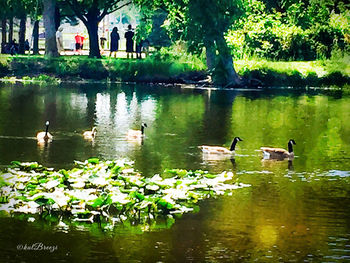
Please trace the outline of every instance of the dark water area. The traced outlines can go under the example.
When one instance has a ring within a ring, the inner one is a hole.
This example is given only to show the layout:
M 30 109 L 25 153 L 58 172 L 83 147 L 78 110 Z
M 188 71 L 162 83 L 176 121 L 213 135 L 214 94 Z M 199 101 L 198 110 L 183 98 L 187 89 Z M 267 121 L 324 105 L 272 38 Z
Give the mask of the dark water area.
M 0 84 L 0 167 L 5 168 L 12 160 L 27 161 L 36 161 L 46 166 L 58 169 L 74 167 L 74 161 L 97 157 L 104 160 L 115 159 L 127 159 L 135 162 L 135 168 L 146 176 L 151 176 L 168 168 L 195 169 L 207 170 L 213 173 L 232 171 L 236 179 L 252 186 L 234 191 L 230 196 L 220 196 L 200 202 L 198 212 L 185 214 L 174 221 L 164 219 L 156 230 L 148 231 L 147 226 L 118 225 L 112 230 L 106 231 L 97 224 L 74 224 L 62 227 L 58 222 L 40 218 L 31 223 L 20 217 L 0 217 L 0 262 L 195 262 L 350 262 L 350 96 L 337 92 L 327 92 L 298 90 L 232 91 L 199 90 L 177 87 L 171 87 L 116 84 L 65 84 L 53 87 L 16 84 Z M 263 161 L 258 150 L 262 146 L 287 147 L 288 139 L 294 139 L 297 143 L 294 148 L 296 158 L 292 161 Z M 237 144 L 235 159 L 207 159 L 198 149 L 198 145 L 215 145 L 229 147 L 234 136 L 240 136 L 243 140 Z M 127 140 L 126 134 L 129 129 L 139 129 L 141 122 L 147 123 L 146 136 L 142 143 Z M 46 146 L 38 145 L 35 136 L 38 131 L 45 130 L 45 120 L 50 120 L 50 132 L 55 138 Z M 57 247 L 51 252 L 47 250 L 25 250 L 20 246 L 37 244 Z M 97 126 L 97 135 L 93 142 L 83 139 L 82 132 Z

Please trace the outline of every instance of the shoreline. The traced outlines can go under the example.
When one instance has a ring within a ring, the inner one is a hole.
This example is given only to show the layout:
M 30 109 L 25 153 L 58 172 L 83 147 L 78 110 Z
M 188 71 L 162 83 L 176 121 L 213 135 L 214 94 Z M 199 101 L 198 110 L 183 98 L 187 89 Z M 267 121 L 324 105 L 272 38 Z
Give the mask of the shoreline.
M 141 83 L 158 85 L 193 85 L 197 87 L 202 87 L 223 89 L 227 88 L 215 86 L 211 81 L 210 76 L 202 66 L 195 63 L 185 63 L 178 61 L 160 61 L 150 58 L 140 60 L 112 59 L 95 59 L 71 57 L 63 57 L 51 59 L 43 57 L 6 57 L 0 57 L 0 82 L 20 82 L 59 83 L 63 82 L 88 83 Z M 281 87 L 325 87 L 333 85 L 341 86 L 350 84 L 350 68 L 345 59 L 338 61 L 297 61 L 285 62 L 281 61 L 249 60 L 235 61 L 235 67 L 243 82 L 241 87 L 231 87 L 227 89 L 265 88 L 274 86 Z

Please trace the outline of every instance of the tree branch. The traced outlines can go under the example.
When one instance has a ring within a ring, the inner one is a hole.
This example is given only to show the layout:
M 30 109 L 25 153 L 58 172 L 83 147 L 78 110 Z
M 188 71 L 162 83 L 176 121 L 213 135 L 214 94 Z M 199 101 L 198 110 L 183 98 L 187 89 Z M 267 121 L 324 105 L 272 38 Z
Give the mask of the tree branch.
M 71 8 L 78 18 L 85 24 L 87 23 L 86 15 L 82 10 L 78 10 L 82 8 L 78 8 L 79 5 L 77 1 L 76 0 L 72 0 L 72 3 L 70 0 L 66 0 L 66 2 Z
M 106 13 L 105 15 L 112 13 L 124 7 L 125 6 L 126 6 L 132 3 L 132 1 L 128 2 L 111 10 L 109 12 L 108 9 L 103 10 L 107 12 Z

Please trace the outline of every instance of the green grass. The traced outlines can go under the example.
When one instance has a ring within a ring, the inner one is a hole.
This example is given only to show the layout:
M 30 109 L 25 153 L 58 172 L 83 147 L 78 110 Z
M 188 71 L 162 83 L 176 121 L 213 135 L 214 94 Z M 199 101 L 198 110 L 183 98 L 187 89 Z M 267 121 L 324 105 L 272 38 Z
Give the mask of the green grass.
M 343 56 L 345 57 L 329 60 L 307 61 L 292 61 L 288 62 L 282 61 L 270 61 L 256 58 L 245 60 L 240 60 L 235 62 L 236 71 L 242 76 L 249 78 L 256 78 L 262 81 L 265 85 L 269 86 L 278 85 L 303 86 L 307 85 L 310 86 L 314 85 L 318 86 L 323 85 L 342 85 L 346 83 L 350 83 L 350 67 L 348 61 L 350 61 L 350 56 Z
M 21 56 L 7 57 L 3 56 L 0 60 L 0 68 L 3 76 L 10 75 L 19 77 L 28 76 L 35 76 L 39 74 L 46 74 L 61 78 L 78 78 L 85 79 L 104 80 L 108 79 L 122 81 L 151 82 L 177 82 L 184 76 L 200 72 L 204 75 L 204 65 L 193 62 L 186 63 L 175 60 L 171 60 L 161 61 L 151 57 L 142 60 L 128 59 L 112 59 L 108 58 L 98 59 L 92 59 L 82 56 L 62 57 L 49 59 L 42 56 Z
M 12 56 L 0 55 L 0 77 L 35 78 L 43 81 L 47 80 L 52 82 L 53 79 L 80 79 L 103 80 L 135 82 L 148 82 L 181 83 L 183 79 L 192 80 L 205 77 L 205 66 L 202 59 L 194 59 L 194 56 L 185 56 L 167 58 L 155 56 L 140 60 L 132 59 L 113 59 L 109 58 L 97 59 L 91 59 L 85 56 L 67 56 L 49 59 L 42 56 Z M 349 54 L 329 60 L 305 61 L 270 61 L 257 58 L 253 58 L 235 61 L 235 68 L 238 74 L 248 79 L 254 78 L 261 80 L 264 86 L 312 86 L 335 85 L 342 85 L 350 83 L 350 67 L 348 62 L 350 58 Z

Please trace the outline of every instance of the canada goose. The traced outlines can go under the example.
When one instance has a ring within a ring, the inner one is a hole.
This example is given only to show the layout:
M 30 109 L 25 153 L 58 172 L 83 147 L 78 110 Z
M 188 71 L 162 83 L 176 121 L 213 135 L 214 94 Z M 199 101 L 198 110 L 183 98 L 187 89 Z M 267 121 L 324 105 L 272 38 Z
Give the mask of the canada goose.
M 38 132 L 36 136 L 37 139 L 39 143 L 52 141 L 53 137 L 48 131 L 49 125 L 49 121 L 46 121 L 45 126 L 46 124 L 46 131 L 44 132 Z
M 83 134 L 84 139 L 88 139 L 91 140 L 95 138 L 96 134 L 96 127 L 93 127 L 91 131 L 85 131 Z
M 294 159 L 293 144 L 296 145 L 295 141 L 292 139 L 290 139 L 288 143 L 288 151 L 284 149 L 280 148 L 261 147 L 261 149 L 263 152 L 263 158 L 266 159 L 275 159 L 282 160 L 288 158 L 289 160 L 293 160 Z
M 131 140 L 135 140 L 140 139 L 144 137 L 144 128 L 148 126 L 147 125 L 146 123 L 142 123 L 141 126 L 141 130 L 129 130 L 127 134 L 127 138 Z
M 199 147 L 205 155 L 206 154 L 215 154 L 226 155 L 230 155 L 234 154 L 235 148 L 238 141 L 243 141 L 241 138 L 237 137 L 235 137 L 232 142 L 230 149 L 224 148 L 226 147 L 214 146 L 206 146 L 204 145 Z

